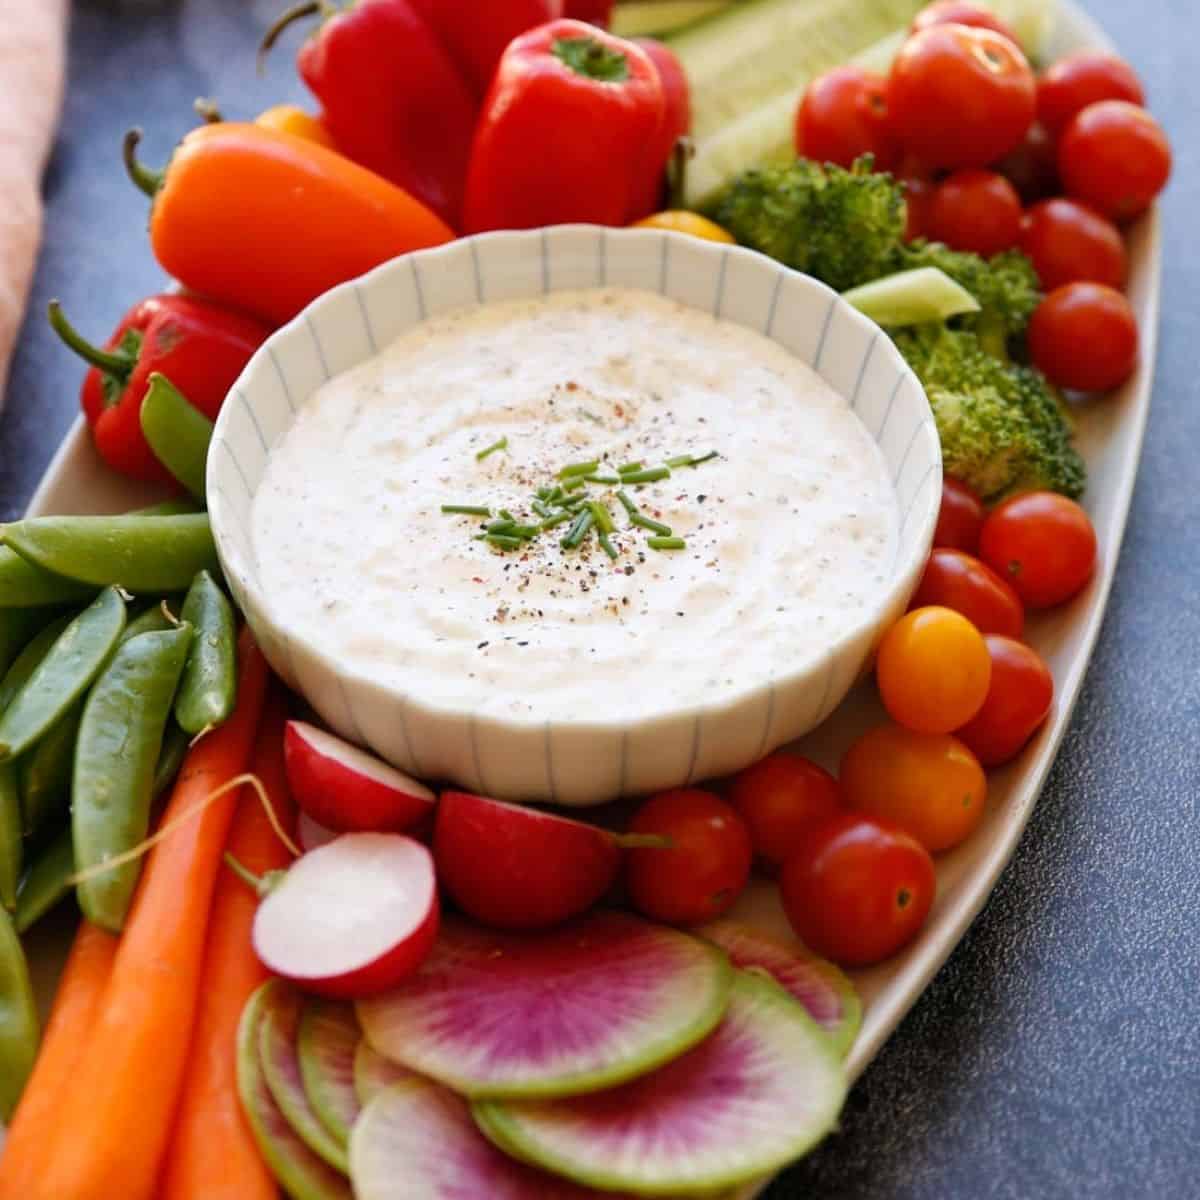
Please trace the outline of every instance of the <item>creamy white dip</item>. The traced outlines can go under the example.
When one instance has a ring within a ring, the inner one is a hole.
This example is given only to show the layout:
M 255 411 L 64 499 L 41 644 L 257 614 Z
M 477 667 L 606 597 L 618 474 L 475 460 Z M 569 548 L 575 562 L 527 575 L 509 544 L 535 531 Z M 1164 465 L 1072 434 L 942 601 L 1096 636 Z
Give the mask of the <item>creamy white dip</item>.
M 641 291 L 605 288 L 474 307 L 426 321 L 369 360 L 318 389 L 273 449 L 253 506 L 254 542 L 262 583 L 278 615 L 297 635 L 358 671 L 433 705 L 467 708 L 515 720 L 613 720 L 711 704 L 808 664 L 858 621 L 886 583 L 897 543 L 897 504 L 881 453 L 844 398 L 781 347 L 755 332 Z M 588 485 L 613 516 L 613 562 L 591 533 L 578 551 L 562 549 L 563 524 L 510 553 L 474 539 L 484 520 L 441 513 L 441 504 L 480 504 L 536 524 L 529 500 L 566 465 L 597 458 L 604 473 L 635 460 L 654 467 L 672 456 L 713 450 L 720 457 L 627 492 L 643 512 L 687 540 L 683 551 L 653 551 L 645 529 L 633 527 L 612 486 Z M 503 437 L 508 447 L 477 462 L 476 454 Z

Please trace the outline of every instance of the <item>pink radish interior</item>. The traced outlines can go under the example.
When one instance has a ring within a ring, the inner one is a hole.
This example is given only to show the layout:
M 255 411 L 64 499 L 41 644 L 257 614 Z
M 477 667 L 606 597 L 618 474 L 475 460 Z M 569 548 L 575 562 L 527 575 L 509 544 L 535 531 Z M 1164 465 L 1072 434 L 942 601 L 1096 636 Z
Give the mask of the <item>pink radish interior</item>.
M 369 965 L 411 936 L 424 923 L 435 901 L 435 878 L 432 858 L 424 846 L 399 834 L 356 833 L 344 835 L 302 857 L 290 868 L 283 883 L 261 903 L 255 922 L 254 943 L 267 965 L 293 978 L 322 979 L 344 975 Z
M 327 732 L 309 724 L 297 721 L 292 723 L 294 729 L 318 755 L 334 761 L 343 767 L 389 788 L 424 800 L 432 804 L 435 800 L 435 793 L 416 780 L 365 751 Z

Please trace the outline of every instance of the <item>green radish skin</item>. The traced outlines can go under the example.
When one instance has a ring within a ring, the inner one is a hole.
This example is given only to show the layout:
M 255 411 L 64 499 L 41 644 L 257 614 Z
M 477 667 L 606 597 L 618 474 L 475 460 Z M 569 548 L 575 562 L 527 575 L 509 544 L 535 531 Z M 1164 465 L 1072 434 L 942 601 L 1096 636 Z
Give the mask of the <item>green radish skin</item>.
M 276 1103 L 263 1071 L 259 1051 L 260 1035 L 264 1014 L 286 988 L 280 981 L 271 980 L 261 986 L 248 1001 L 240 1021 L 237 1043 L 237 1080 L 239 1096 L 250 1127 L 263 1158 L 287 1194 L 295 1200 L 355 1200 L 347 1179 L 317 1156 L 295 1132 Z
M 299 1063 L 304 1089 L 312 1109 L 327 1131 L 343 1146 L 347 1144 L 351 1130 L 361 1111 L 361 1105 L 355 1086 L 354 1066 L 357 1048 L 363 1038 L 351 1006 L 332 1001 L 310 1000 L 304 1004 L 299 1023 L 298 1042 Z
M 833 1128 L 848 1088 L 843 1067 L 825 1035 L 798 1004 L 771 980 L 738 971 L 726 1017 L 711 1037 L 659 1070 L 604 1093 L 553 1100 L 482 1100 L 471 1105 L 478 1126 L 500 1149 L 589 1187 L 645 1195 L 705 1195 L 773 1173 L 810 1150 Z
M 369 1043 L 366 1038 L 361 1038 L 355 1054 L 353 1068 L 354 1086 L 360 1105 L 364 1108 L 382 1091 L 398 1083 L 417 1078 L 414 1073 L 382 1056 Z

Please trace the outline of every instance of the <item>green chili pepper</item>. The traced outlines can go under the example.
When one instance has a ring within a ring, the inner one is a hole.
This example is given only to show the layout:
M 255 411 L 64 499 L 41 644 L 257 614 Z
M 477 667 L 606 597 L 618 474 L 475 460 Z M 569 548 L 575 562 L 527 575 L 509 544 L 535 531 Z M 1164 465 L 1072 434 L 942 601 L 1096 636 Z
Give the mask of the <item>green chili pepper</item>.
M 11 919 L 7 913 L 0 912 L 0 1119 L 7 1121 L 11 1118 L 36 1058 L 39 1040 L 39 1025 L 35 1000 L 23 949 Z
M 142 634 L 120 647 L 88 697 L 77 742 L 72 787 L 72 819 L 76 866 L 82 872 L 132 848 L 145 838 L 148 827 L 154 777 L 170 707 L 185 662 L 193 631 L 186 623 L 175 630 Z M 142 866 L 136 860 L 80 882 L 77 893 L 84 915 L 101 927 L 120 932 Z
M 138 613 L 136 617 L 129 620 L 122 633 L 118 644 L 121 644 L 142 633 L 151 632 L 160 632 L 176 627 L 177 623 L 170 620 L 164 611 L 161 603 L 155 602 Z
M 2 537 L 7 546 L 38 566 L 77 581 L 98 586 L 117 585 L 131 592 L 155 594 L 186 589 L 200 569 L 218 570 L 215 549 L 206 513 L 167 516 L 91 516 L 31 518 L 2 527 Z
M 207 454 L 214 426 L 165 376 L 156 372 L 149 375 L 149 384 L 140 409 L 141 426 L 147 442 L 157 458 L 191 494 L 201 501 L 205 499 L 205 481 Z
M 235 620 L 231 604 L 223 592 L 207 572 L 202 571 L 196 577 L 183 604 L 181 619 L 193 627 L 194 634 L 175 704 L 175 717 L 182 729 L 192 735 L 223 723 L 232 712 L 236 698 Z
M 65 808 L 69 798 L 75 746 L 82 715 L 83 701 L 76 703 L 16 764 L 16 771 L 24 837 L 32 837 L 44 827 L 49 816 L 60 807 Z
M 170 720 L 164 733 L 162 744 L 153 778 L 152 797 L 156 800 L 171 787 L 177 776 L 190 747 L 191 737 L 174 722 Z
M 0 546 L 0 607 L 13 608 L 54 606 L 88 599 L 96 589 L 52 573 L 29 561 L 6 546 Z
M 22 935 L 72 891 L 71 880 L 75 869 L 71 831 L 68 826 L 42 853 L 31 866 L 22 882 L 18 896 L 14 922 L 17 932 Z
M 60 719 L 98 676 L 116 644 L 125 623 L 126 613 L 124 600 L 116 588 L 106 588 L 89 607 L 67 626 L 0 717 L 0 761 L 13 759 L 25 752 Z
M 0 608 L 0 676 L 5 672 L 32 638 L 47 621 L 49 615 L 42 609 Z

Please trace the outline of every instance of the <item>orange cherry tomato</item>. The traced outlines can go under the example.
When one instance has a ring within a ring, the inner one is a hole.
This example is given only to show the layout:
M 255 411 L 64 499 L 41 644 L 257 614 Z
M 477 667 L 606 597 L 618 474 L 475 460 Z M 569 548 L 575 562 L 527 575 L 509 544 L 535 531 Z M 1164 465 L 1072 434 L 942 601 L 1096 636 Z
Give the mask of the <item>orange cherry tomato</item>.
M 1021 235 L 1022 204 L 1014 185 L 1000 173 L 979 168 L 967 168 L 953 173 L 936 186 L 931 211 L 931 232 L 933 238 L 953 248 L 990 257 L 1016 245 Z
M 693 212 L 682 210 L 664 210 L 635 221 L 631 227 L 656 229 L 682 233 L 704 240 L 729 244 L 734 244 L 736 240 L 727 230 L 705 217 Z
M 912 730 L 927 733 L 948 733 L 966 723 L 982 707 L 990 681 L 990 661 L 982 635 L 963 615 L 943 606 L 918 608 L 899 619 L 885 635 L 878 652 L 876 678 L 883 704 L 894 720 Z
M 975 830 L 983 816 L 987 790 L 986 776 L 977 758 L 959 738 L 948 734 L 922 734 L 890 724 L 875 727 L 857 740 L 844 755 L 839 772 L 846 806 L 897 826 L 915 838 L 931 853 L 947 850 L 960 843 Z
M 1053 677 L 1042 658 L 1028 645 L 1004 636 L 989 635 L 986 640 L 992 663 L 992 677 L 988 695 L 980 712 L 955 735 L 967 745 L 985 766 L 995 766 L 1008 761 L 1018 754 L 1049 713 L 1054 695 Z
M 1105 392 L 1121 386 L 1134 371 L 1138 360 L 1139 333 L 1135 314 L 1127 299 L 1117 290 L 1100 283 L 1076 282 L 1060 286 L 1043 299 L 1031 318 L 1027 333 L 1029 352 L 1035 364 L 1053 383 L 1065 388 L 1086 392 Z
M 254 120 L 257 125 L 297 136 L 324 146 L 330 149 L 337 149 L 334 140 L 323 120 L 294 105 L 282 104 L 267 109 Z
M 1138 106 L 1144 105 L 1145 99 L 1141 83 L 1133 69 L 1127 62 L 1107 52 L 1096 50 L 1084 50 L 1063 57 L 1050 66 L 1038 80 L 1037 91 L 1038 119 L 1053 136 L 1059 134 L 1077 113 L 1091 104 L 1110 99 L 1123 100 Z
M 934 548 L 911 604 L 912 609 L 934 605 L 951 609 L 963 615 L 983 634 L 995 633 L 1014 638 L 1021 637 L 1024 624 L 1024 610 L 1020 599 L 1013 587 L 979 559 L 960 551 L 946 548 Z
M 977 551 L 980 533 L 986 516 L 986 511 L 978 494 L 968 485 L 950 477 L 944 477 L 941 503 L 933 540 L 933 546 L 953 548 L 973 554 Z

